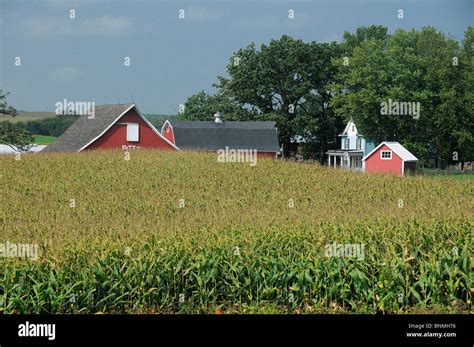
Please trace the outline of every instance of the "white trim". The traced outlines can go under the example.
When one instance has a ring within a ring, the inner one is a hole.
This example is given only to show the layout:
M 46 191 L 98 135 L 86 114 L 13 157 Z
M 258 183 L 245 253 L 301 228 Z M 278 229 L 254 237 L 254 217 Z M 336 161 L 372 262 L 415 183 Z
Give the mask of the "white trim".
M 167 143 L 177 150 L 180 150 L 177 146 L 169 141 L 169 140 L 162 136 L 160 132 L 144 117 L 141 113 L 136 105 L 134 104 L 135 107 L 139 115 L 152 130 L 162 139 Z
M 166 120 L 165 121 L 161 128 L 161 132 L 163 135 L 164 128 L 167 123 L 169 124 L 169 122 L 170 121 Z
M 346 135 L 347 137 L 343 139 L 345 141 L 343 141 L 344 143 L 343 148 L 340 149 L 345 150 L 350 150 L 350 140 L 348 136 Z
M 378 146 L 377 146 L 368 154 L 361 160 L 364 161 L 367 159 L 378 150 L 381 146 L 385 144 L 385 142 L 380 143 Z
M 401 145 L 400 143 L 396 142 L 389 142 L 385 141 L 376 146 L 374 150 L 373 150 L 363 158 L 363 162 L 367 159 L 379 149 L 382 145 L 386 145 L 393 152 L 403 161 L 408 162 L 418 162 L 418 159 Z M 415 159 L 406 159 L 403 154 L 399 154 L 397 151 L 397 147 L 401 147 L 400 151 L 401 150 L 404 150 Z
M 402 158 L 402 176 L 404 176 L 404 168 L 405 162 Z
M 393 152 L 392 150 L 381 150 L 380 153 L 380 159 L 383 160 L 392 160 Z M 383 153 L 386 152 L 390 153 L 390 157 L 386 158 L 383 157 Z
M 131 109 L 136 105 L 134 104 L 133 104 L 127 109 L 116 119 L 102 132 L 96 137 L 78 150 L 78 152 L 82 151 L 83 150 L 89 146 L 91 144 L 104 135 L 119 119 Z
M 127 109 L 119 116 L 102 132 L 96 137 L 88 143 L 79 149 L 78 152 L 82 151 L 101 137 L 123 116 L 129 111 L 134 108 L 136 109 L 137 113 L 141 119 L 143 119 L 146 124 L 163 140 L 173 148 L 177 150 L 180 150 L 177 146 L 172 143 L 167 139 L 162 136 L 157 130 L 141 113 L 136 105 L 137 104 L 133 104 Z
M 170 120 L 166 120 L 161 129 L 161 133 L 164 137 L 163 133 L 164 135 L 164 129 L 166 124 L 168 124 L 168 125 L 171 129 L 172 136 L 174 145 L 175 143 L 174 131 L 173 127 L 169 121 Z
M 280 150 L 279 152 L 275 152 L 275 154 L 277 159 L 279 154 L 281 154 L 283 157 L 283 145 L 281 145 Z M 279 140 L 278 128 L 276 127 L 276 123 L 275 125 L 275 129 L 277 137 L 278 144 L 280 145 Z
M 139 123 L 129 123 L 125 126 L 127 126 L 127 130 L 126 139 L 127 142 L 140 142 L 140 130 L 139 132 L 140 127 Z
M 348 136 L 349 131 L 350 132 L 353 132 L 354 134 L 350 136 L 359 136 L 359 133 L 356 125 L 352 118 L 347 122 L 347 123 L 343 132 L 337 136 Z M 355 127 L 355 131 L 350 131 L 351 126 L 353 126 Z

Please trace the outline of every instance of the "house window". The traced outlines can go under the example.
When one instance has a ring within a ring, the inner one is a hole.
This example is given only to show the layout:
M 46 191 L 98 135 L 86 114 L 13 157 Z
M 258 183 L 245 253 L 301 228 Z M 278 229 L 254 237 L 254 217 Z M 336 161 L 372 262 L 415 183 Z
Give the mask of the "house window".
M 170 128 L 168 125 L 165 129 L 165 132 L 168 133 L 170 132 Z
M 136 123 L 128 123 L 127 126 L 127 141 L 138 142 L 139 140 L 139 125 Z
M 352 160 L 352 167 L 355 168 L 360 168 L 362 167 L 362 163 L 361 159 L 363 158 L 359 157 L 353 157 Z
M 344 146 L 343 150 L 344 149 L 348 150 L 349 148 L 349 140 L 347 137 L 344 141 Z
M 383 160 L 391 160 L 392 158 L 392 151 L 387 150 L 385 151 L 381 151 L 380 158 Z
M 356 149 L 359 150 L 361 149 L 361 139 L 359 138 L 357 138 L 356 143 Z

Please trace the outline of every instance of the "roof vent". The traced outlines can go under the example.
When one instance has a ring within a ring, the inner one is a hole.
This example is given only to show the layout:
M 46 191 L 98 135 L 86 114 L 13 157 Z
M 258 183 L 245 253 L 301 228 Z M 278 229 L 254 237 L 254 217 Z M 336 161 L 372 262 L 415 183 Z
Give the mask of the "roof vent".
M 216 112 L 214 115 L 215 121 L 215 123 L 223 123 L 222 116 L 220 112 Z

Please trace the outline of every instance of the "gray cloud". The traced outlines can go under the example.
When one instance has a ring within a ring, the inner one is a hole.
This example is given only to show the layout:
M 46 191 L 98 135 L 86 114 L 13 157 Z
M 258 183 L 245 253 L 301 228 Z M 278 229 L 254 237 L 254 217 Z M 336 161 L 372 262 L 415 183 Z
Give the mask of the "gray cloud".
M 74 19 L 70 19 L 66 16 L 62 17 L 40 16 L 42 17 L 32 17 L 24 20 L 20 25 L 21 30 L 24 35 L 40 38 L 52 38 L 60 36 L 110 36 L 127 34 L 133 31 L 133 19 L 126 17 L 122 17 L 104 16 L 83 20 L 79 18 Z

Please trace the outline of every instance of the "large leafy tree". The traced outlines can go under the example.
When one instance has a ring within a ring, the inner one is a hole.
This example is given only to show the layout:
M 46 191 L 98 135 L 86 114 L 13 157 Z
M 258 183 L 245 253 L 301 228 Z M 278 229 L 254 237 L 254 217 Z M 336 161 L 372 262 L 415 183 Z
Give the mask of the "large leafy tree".
M 232 56 L 227 67 L 229 78 L 219 77 L 219 88 L 234 96 L 240 103 L 248 106 L 251 110 L 268 118 L 276 120 L 284 153 L 287 154 L 295 149 L 295 135 L 305 136 L 308 131 L 313 135 L 318 135 L 313 133 L 309 123 L 311 119 L 327 111 L 325 106 L 331 95 L 327 91 L 326 86 L 334 70 L 330 63 L 337 46 L 336 44 L 318 44 L 314 42 L 308 43 L 283 35 L 279 40 L 272 40 L 268 45 L 262 44 L 259 51 L 253 43 L 245 48 L 241 49 Z M 317 109 L 304 106 L 309 99 L 313 99 L 313 105 L 317 104 L 324 106 Z
M 343 36 L 344 40 L 342 46 L 346 54 L 351 54 L 356 47 L 361 47 L 362 43 L 371 40 L 377 40 L 382 41 L 388 38 L 388 28 L 380 25 L 371 25 L 357 28 L 355 33 L 345 32 Z
M 338 71 L 341 65 L 332 63 L 335 61 L 341 62 L 341 57 L 343 50 L 340 44 L 332 43 L 319 43 L 318 46 L 318 68 L 320 72 L 320 78 L 317 85 L 313 85 L 308 95 L 304 97 L 304 101 L 300 106 L 300 111 L 295 120 L 295 131 L 305 139 L 305 156 L 318 158 L 322 164 L 325 159 L 325 153 L 327 149 L 337 147 L 337 135 L 344 127 L 343 118 L 335 114 L 331 106 L 331 101 L 333 96 L 332 89 Z
M 460 104 L 458 109 L 459 115 L 459 122 L 454 131 L 456 141 L 455 146 L 456 150 L 459 154 L 459 159 L 462 163 L 474 160 L 474 28 L 469 26 L 465 32 L 459 57 L 459 66 L 461 75 L 461 82 L 457 88 L 458 92 L 463 96 L 456 100 Z
M 226 120 L 243 120 L 252 119 L 256 115 L 248 109 L 246 109 L 231 97 L 219 91 L 214 95 L 210 95 L 202 91 L 189 97 L 185 104 L 184 112 L 179 115 L 179 119 L 190 120 L 214 120 L 213 116 L 216 112 L 220 112 L 224 114 Z
M 278 40 L 272 40 L 268 45 L 262 44 L 259 50 L 254 43 L 236 52 L 230 57 L 227 67 L 228 77 L 218 76 L 217 94 L 211 97 L 203 92 L 192 96 L 187 100 L 184 119 L 211 119 L 213 112 L 222 111 L 226 119 L 237 120 L 276 120 L 284 155 L 295 150 L 297 139 L 317 144 L 322 154 L 327 148 L 328 143 L 334 140 L 331 134 L 338 133 L 334 126 L 339 123 L 333 120 L 334 115 L 329 108 L 329 101 L 332 97 L 329 86 L 333 81 L 338 68 L 331 64 L 331 59 L 342 54 L 339 45 L 335 43 L 307 43 L 284 35 Z
M 377 140 L 398 140 L 419 156 L 427 156 L 429 145 L 434 148 L 440 163 L 444 164 L 448 162 L 454 150 L 459 147 L 461 142 L 466 144 L 472 131 L 472 124 L 464 114 L 466 109 L 463 81 L 463 70 L 468 68 L 454 65 L 453 58 L 459 56 L 458 42 L 429 26 L 419 31 L 408 31 L 398 30 L 391 36 L 376 35 L 353 43 L 354 40 L 344 43 L 352 47 L 348 65 L 339 70 L 338 83 L 333 86 L 337 95 L 333 103 L 338 113 L 354 119 L 363 133 Z M 395 115 L 388 115 L 382 112 L 381 102 L 420 102 L 420 117 L 405 114 Z
M 33 139 L 31 133 L 23 129 L 15 127 L 12 123 L 6 121 L 4 122 L 0 122 L 0 143 L 8 145 L 15 150 L 23 151 L 27 151 L 30 149 Z M 18 114 L 15 108 L 7 103 L 6 98 L 8 94 L 0 90 L 0 115 L 8 115 L 14 117 Z
M 428 157 L 430 151 L 434 151 L 440 164 L 445 165 L 458 153 L 458 160 L 465 161 L 473 160 L 473 107 L 474 99 L 472 86 L 474 78 L 473 49 L 474 35 L 471 26 L 466 32 L 461 47 L 457 41 L 431 27 L 411 31 L 397 30 L 393 35 L 389 35 L 386 27 L 380 26 L 359 27 L 354 34 L 346 32 L 342 43 L 308 43 L 285 36 L 257 48 L 254 43 L 234 53 L 229 60 L 226 77 L 218 76 L 217 91 L 216 95 L 208 95 L 202 92 L 190 97 L 186 104 L 185 119 L 212 119 L 212 115 L 218 111 L 223 112 L 227 120 L 276 120 L 285 155 L 295 150 L 295 139 L 304 140 L 312 152 L 323 161 L 325 151 L 335 145 L 337 135 L 344 125 L 343 120 L 354 119 L 362 133 L 376 141 L 391 140 L 399 141 L 421 158 Z M 383 114 L 382 102 L 411 103 L 413 114 Z

